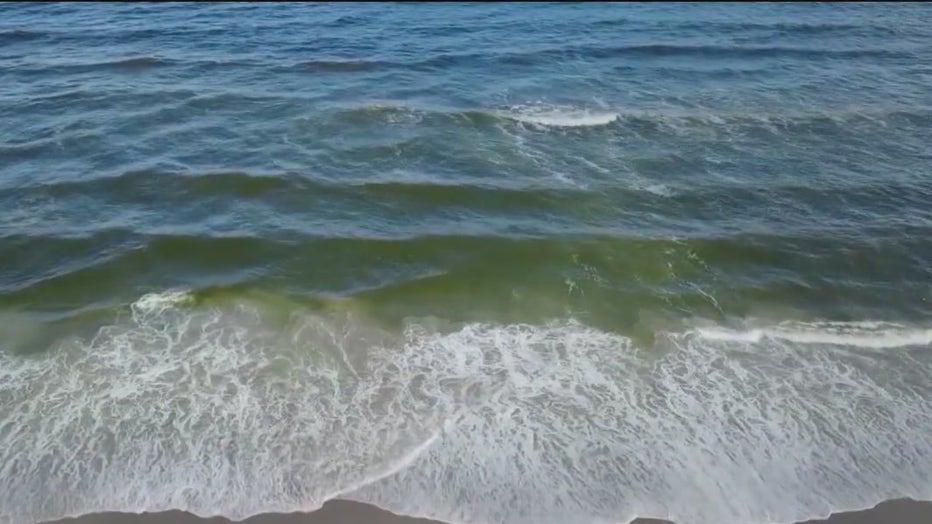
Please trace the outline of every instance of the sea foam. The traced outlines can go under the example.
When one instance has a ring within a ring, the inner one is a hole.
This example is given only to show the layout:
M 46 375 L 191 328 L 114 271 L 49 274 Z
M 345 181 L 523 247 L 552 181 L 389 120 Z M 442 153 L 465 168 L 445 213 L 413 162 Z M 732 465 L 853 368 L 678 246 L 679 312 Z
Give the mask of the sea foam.
M 619 119 L 619 113 L 603 110 L 593 110 L 569 107 L 549 106 L 516 106 L 498 114 L 503 117 L 530 124 L 554 127 L 586 127 L 605 126 Z
M 64 342 L 44 353 L 28 356 L 0 352 L 0 522 L 27 523 L 101 511 L 141 512 L 173 509 L 240 519 L 257 513 L 307 511 L 336 496 L 371 503 L 396 512 L 466 523 L 624 522 L 637 515 L 670 518 L 682 524 L 789 522 L 900 497 L 930 498 L 932 399 L 927 386 L 932 357 L 926 329 L 879 323 L 785 323 L 741 331 L 705 328 L 657 334 L 655 348 L 638 347 L 631 339 L 568 320 L 539 325 L 470 324 L 442 329 L 412 320 L 402 334 L 388 332 L 359 317 L 297 312 L 285 319 L 271 316 L 259 303 L 200 304 L 182 292 L 146 295 L 131 306 L 131 315 L 104 327 L 90 340 Z

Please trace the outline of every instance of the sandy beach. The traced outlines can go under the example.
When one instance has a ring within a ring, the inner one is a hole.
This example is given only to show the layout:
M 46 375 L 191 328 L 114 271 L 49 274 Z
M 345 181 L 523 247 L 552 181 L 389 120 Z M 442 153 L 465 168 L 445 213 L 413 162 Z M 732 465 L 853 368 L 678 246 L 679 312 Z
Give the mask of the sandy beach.
M 259 515 L 242 521 L 249 524 L 441 524 L 436 521 L 399 516 L 370 505 L 340 500 L 334 500 L 327 503 L 319 510 L 310 513 L 274 514 Z M 871 509 L 834 514 L 826 519 L 811 520 L 799 524 L 926 524 L 932 521 L 932 503 L 904 499 L 884 502 Z M 114 513 L 96 514 L 50 522 L 45 524 L 227 524 L 232 521 L 220 517 L 202 518 L 183 512 L 173 511 L 168 512 L 136 514 Z M 664 520 L 638 519 L 632 524 L 663 524 Z

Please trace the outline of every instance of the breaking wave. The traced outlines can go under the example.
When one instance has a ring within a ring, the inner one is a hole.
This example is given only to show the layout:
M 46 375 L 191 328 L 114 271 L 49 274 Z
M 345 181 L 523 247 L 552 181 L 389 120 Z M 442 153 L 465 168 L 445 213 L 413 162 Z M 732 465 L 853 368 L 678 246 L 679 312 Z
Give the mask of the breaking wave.
M 0 354 L 0 522 L 34 522 L 101 511 L 141 512 L 174 509 L 238 519 L 259 513 L 313 510 L 335 496 L 375 504 L 395 512 L 459 522 L 622 522 L 635 516 L 667 517 L 681 524 L 790 522 L 899 497 L 930 498 L 928 471 L 932 470 L 932 401 L 922 387 L 932 368 L 929 329 L 886 323 L 789 323 L 745 329 L 699 328 L 657 334 L 655 347 L 640 347 L 630 338 L 567 320 L 543 324 L 448 324 L 435 320 L 412 321 L 398 334 L 348 311 L 328 314 L 296 311 L 256 301 L 210 302 L 183 291 L 141 296 L 123 318 L 101 328 L 91 340 L 66 340 L 47 352 L 32 355 Z

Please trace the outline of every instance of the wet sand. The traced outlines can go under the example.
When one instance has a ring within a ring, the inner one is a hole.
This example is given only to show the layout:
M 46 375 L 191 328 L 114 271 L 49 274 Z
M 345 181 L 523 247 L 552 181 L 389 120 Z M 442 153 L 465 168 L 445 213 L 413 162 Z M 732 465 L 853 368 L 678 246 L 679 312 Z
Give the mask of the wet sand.
M 398 516 L 370 505 L 340 500 L 327 502 L 320 510 L 309 513 L 277 514 L 258 515 L 241 522 L 248 524 L 443 524 L 436 521 Z M 860 511 L 834 514 L 826 520 L 807 520 L 804 524 L 932 524 L 932 502 L 921 502 L 910 500 L 896 500 L 882 503 L 871 509 Z M 137 514 L 113 513 L 96 514 L 56 521 L 48 524 L 231 524 L 230 520 L 219 517 L 202 518 L 180 511 Z M 664 524 L 661 520 L 639 519 L 633 524 Z

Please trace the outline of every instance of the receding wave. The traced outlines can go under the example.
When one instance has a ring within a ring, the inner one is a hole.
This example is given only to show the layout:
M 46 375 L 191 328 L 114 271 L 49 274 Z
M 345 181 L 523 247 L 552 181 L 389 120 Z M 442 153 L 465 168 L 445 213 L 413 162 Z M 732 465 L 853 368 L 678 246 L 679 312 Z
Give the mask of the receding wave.
M 932 112 L 922 107 L 900 107 L 882 108 L 872 107 L 774 113 L 745 111 L 620 109 L 548 104 L 521 104 L 499 108 L 425 108 L 401 104 L 375 103 L 342 109 L 331 116 L 338 123 L 360 125 L 405 122 L 428 126 L 457 125 L 488 126 L 505 123 L 533 124 L 541 128 L 599 128 L 643 130 L 645 126 L 651 126 L 677 134 L 684 134 L 701 130 L 719 130 L 739 136 L 750 128 L 759 128 L 773 133 L 845 131 L 850 125 L 869 124 L 881 127 L 891 125 L 924 126 L 932 122 Z
M 708 31 L 712 28 L 717 31 L 728 32 L 763 31 L 775 31 L 785 34 L 808 35 L 845 34 L 863 34 L 864 30 L 874 33 L 882 33 L 888 36 L 896 35 L 896 30 L 889 27 L 878 24 L 831 22 L 814 21 L 772 22 L 764 20 L 758 21 L 745 20 L 737 22 L 722 20 L 711 21 L 707 20 L 702 21 L 691 20 L 683 21 L 666 22 L 681 30 L 687 31 L 694 30 Z
M 748 46 L 684 45 L 661 44 L 648 44 L 612 47 L 587 46 L 573 49 L 570 52 L 584 56 L 607 58 L 618 56 L 644 56 L 653 57 L 676 56 L 712 58 L 752 58 L 775 57 L 795 57 L 807 59 L 830 58 L 910 58 L 915 56 L 907 52 L 881 48 L 843 49 L 825 49 L 765 46 L 756 47 Z M 558 53 L 566 51 L 556 50 L 551 52 Z
M 254 68 L 263 66 L 263 62 L 248 60 L 215 60 L 197 60 L 182 58 L 175 58 L 152 56 L 136 56 L 103 61 L 87 62 L 31 62 L 24 65 L 10 68 L 13 72 L 70 74 L 100 71 L 121 72 L 136 72 L 165 67 L 186 66 L 205 71 L 230 68 Z
M 110 175 L 59 181 L 33 186 L 0 189 L 0 198 L 16 198 L 26 194 L 60 198 L 72 195 L 88 194 L 121 200 L 140 201 L 156 198 L 170 198 L 174 201 L 225 196 L 234 196 L 240 198 L 260 198 L 268 194 L 288 192 L 307 194 L 309 198 L 340 197 L 378 198 L 394 202 L 437 206 L 467 204 L 473 207 L 487 207 L 497 202 L 504 205 L 509 203 L 514 206 L 558 204 L 597 198 L 598 194 L 581 188 L 540 184 L 535 185 L 493 180 L 464 180 L 458 183 L 445 183 L 439 180 L 376 177 L 362 178 L 327 178 L 313 174 L 224 172 L 189 173 L 154 170 L 139 170 Z M 638 188 L 617 188 L 611 191 L 614 196 L 635 195 L 642 193 Z
M 113 174 L 52 182 L 26 188 L 0 189 L 0 195 L 14 195 L 27 191 L 46 194 L 59 197 L 74 193 L 93 194 L 103 192 L 115 195 L 132 196 L 171 189 L 180 192 L 191 191 L 202 195 L 214 193 L 218 193 L 242 197 L 257 196 L 269 191 L 300 188 L 303 178 L 282 174 L 251 173 L 236 171 L 189 174 L 178 172 L 155 170 L 133 170 Z
M 379 69 L 389 65 L 386 63 L 374 60 L 356 59 L 316 59 L 300 62 L 292 67 L 293 70 L 321 73 L 356 72 L 371 71 Z
M 88 72 L 102 70 L 110 70 L 117 71 L 121 70 L 130 71 L 154 68 L 173 65 L 178 62 L 170 59 L 151 56 L 138 56 L 98 62 L 80 63 L 33 63 L 24 68 L 17 68 L 17 70 L 39 71 L 46 72 L 54 71 L 65 72 Z
M 463 523 L 623 522 L 636 515 L 669 518 L 680 524 L 740 524 L 794 521 L 901 497 L 927 499 L 932 496 L 927 473 L 932 467 L 932 403 L 922 389 L 932 368 L 929 327 L 874 323 L 780 323 L 780 336 L 711 335 L 707 329 L 659 332 L 653 347 L 570 320 L 538 324 L 456 324 L 410 319 L 403 332 L 387 331 L 347 307 L 330 315 L 292 308 L 286 315 L 256 299 L 211 301 L 180 291 L 146 295 L 133 302 L 126 317 L 101 328 L 92 339 L 63 341 L 44 353 L 22 356 L 0 350 L 0 522 L 28 523 L 102 511 L 142 512 L 173 509 L 237 519 L 260 513 L 307 511 L 336 496 L 369 503 L 400 513 Z
M 114 61 L 95 64 L 102 67 L 119 68 L 144 68 L 170 65 L 173 63 L 170 59 L 148 56 L 141 56 L 139 57 L 132 57 Z
M 23 42 L 41 39 L 47 37 L 47 33 L 41 31 L 18 29 L 12 29 L 8 30 L 0 30 L 0 45 L 8 45 Z
M 819 49 L 807 47 L 690 45 L 660 44 L 641 45 L 603 46 L 592 45 L 574 46 L 561 46 L 529 52 L 437 54 L 411 61 L 391 61 L 362 58 L 324 58 L 310 59 L 287 65 L 271 62 L 237 61 L 233 62 L 195 61 L 189 64 L 211 67 L 216 65 L 282 68 L 297 72 L 330 73 L 346 73 L 393 69 L 430 71 L 468 66 L 484 67 L 492 64 L 516 66 L 534 66 L 551 64 L 556 60 L 576 59 L 583 60 L 598 60 L 624 58 L 692 57 L 710 59 L 759 58 L 794 58 L 811 60 L 828 59 L 913 59 L 915 54 L 906 50 L 881 48 L 841 49 Z M 33 64 L 18 70 L 38 71 L 57 70 L 72 72 L 103 70 L 131 70 L 188 63 L 187 61 L 150 56 L 141 56 L 93 63 Z M 14 31 L 0 34 L 0 45 L 4 37 L 11 42 L 42 37 L 44 34 L 25 31 Z
M 550 64 L 557 60 L 601 60 L 627 58 L 691 57 L 709 59 L 730 59 L 793 58 L 806 60 L 835 59 L 892 59 L 915 58 L 915 54 L 909 51 L 885 48 L 833 49 L 825 48 L 772 46 L 645 44 L 616 46 L 590 45 L 571 46 L 564 45 L 528 52 L 473 53 L 439 54 L 411 63 L 398 65 L 409 68 L 430 70 L 472 66 L 479 67 L 491 64 L 518 66 L 538 66 Z

